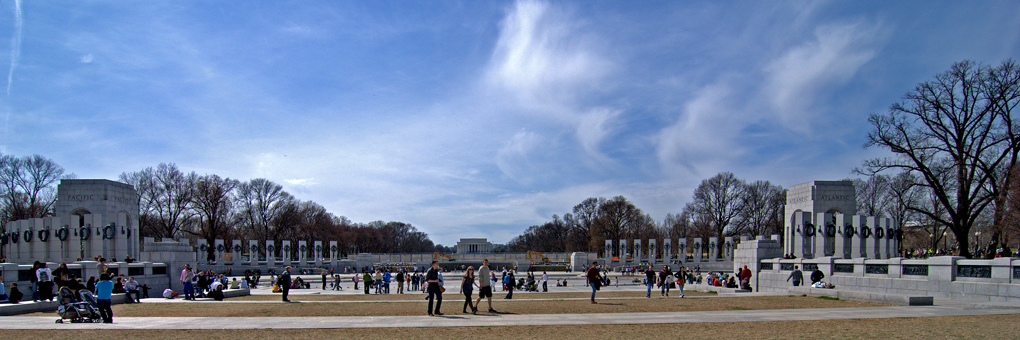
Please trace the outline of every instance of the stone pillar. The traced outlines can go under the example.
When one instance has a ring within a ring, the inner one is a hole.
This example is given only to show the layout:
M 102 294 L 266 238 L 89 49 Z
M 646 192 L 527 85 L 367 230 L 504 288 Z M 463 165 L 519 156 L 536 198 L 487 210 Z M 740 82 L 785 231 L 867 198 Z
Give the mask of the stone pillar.
M 725 261 L 734 261 L 734 255 L 736 247 L 736 244 L 733 237 L 725 237 L 724 240 L 725 244 L 724 245 L 724 249 L 726 252 L 725 257 Z
M 308 250 L 307 241 L 303 240 L 298 240 L 298 252 L 299 266 L 303 267 L 307 266 L 308 254 Z
M 281 251 L 281 258 L 284 266 L 292 266 L 291 247 L 291 240 L 282 240 Z
M 612 261 L 612 258 L 616 248 L 614 248 L 612 240 L 608 239 L 605 240 L 604 253 L 604 257 L 607 265 L 608 264 Z
M 888 259 L 889 257 L 887 250 L 888 249 L 888 245 L 886 241 L 885 232 L 888 225 L 888 219 L 884 218 L 876 218 L 876 224 L 873 228 L 874 235 L 872 235 L 873 240 L 870 242 L 875 244 L 875 248 L 874 259 Z
M 80 217 L 76 215 L 73 215 L 69 217 L 68 223 L 68 240 L 69 254 L 71 258 L 82 258 L 83 261 L 89 259 L 81 253 L 83 253 L 82 248 L 83 241 L 81 239 L 80 232 L 84 229 Z
M 107 256 L 104 252 L 102 234 L 104 223 L 103 216 L 100 214 L 91 214 L 91 222 L 86 215 L 86 224 L 91 226 L 90 230 L 91 230 L 89 238 L 87 241 L 88 246 L 87 250 L 92 253 L 86 253 L 87 258 L 91 258 L 96 255 L 101 255 L 109 260 Z
M 249 251 L 249 265 L 254 266 L 258 266 L 260 257 L 259 254 L 259 247 L 256 240 L 248 240 L 248 246 L 247 250 Z
M 854 233 L 848 235 L 850 240 L 848 245 L 850 246 L 851 258 L 863 258 L 867 256 L 863 251 L 864 248 L 860 237 L 860 230 L 868 224 L 865 216 L 857 215 L 852 216 L 852 232 Z
M 634 263 L 641 263 L 643 258 L 642 253 L 642 240 L 638 239 L 636 239 L 632 242 L 634 242 L 633 251 L 633 255 Z
M 648 249 L 650 261 L 653 263 L 657 262 L 659 257 L 659 253 L 657 245 L 657 240 L 655 239 L 649 239 L 648 242 Z
M 277 250 L 275 245 L 275 241 L 271 240 L 266 240 L 266 244 L 265 248 L 266 254 L 266 263 L 267 267 L 272 268 L 276 266 L 275 259 L 275 251 Z
M 800 258 L 804 258 L 809 250 L 804 232 L 805 227 L 811 223 L 810 212 L 806 212 L 800 211 L 793 214 L 793 221 L 795 228 L 793 231 L 793 237 L 791 237 L 793 245 L 793 254 Z
M 202 264 L 209 264 L 208 255 L 208 250 L 210 246 L 206 240 L 202 238 L 196 239 L 196 259 L 197 263 Z
M 323 264 L 323 245 L 322 241 L 313 241 L 314 262 L 315 267 L 321 267 Z
M 707 245 L 708 247 L 708 253 L 709 255 L 708 262 L 712 262 L 717 261 L 718 257 L 718 241 L 717 237 L 710 237 Z
M 870 231 L 869 235 L 865 238 L 862 232 L 861 241 L 864 246 L 864 258 L 875 258 L 876 252 L 876 243 L 874 239 L 874 228 L 878 225 L 877 218 L 873 216 L 868 216 L 866 219 L 867 223 L 866 224 Z
M 9 253 L 8 252 L 9 261 L 13 263 L 24 263 L 29 257 L 28 248 L 26 244 L 23 240 L 23 221 L 21 220 L 8 222 L 8 227 L 7 229 L 9 237 L 9 241 L 12 246 Z
M 619 239 L 620 245 L 620 247 L 619 256 L 621 264 L 626 264 L 627 262 L 627 240 L 625 239 L 621 239 L 620 241 Z
M 338 246 L 338 241 L 329 241 L 330 260 L 330 264 L 332 268 L 337 268 L 338 264 L 338 258 L 340 253 Z
M 678 255 L 678 259 L 682 264 L 687 262 L 686 256 L 688 249 L 687 242 L 687 238 L 679 238 L 676 246 L 676 250 Z
M 119 261 L 126 258 L 126 256 L 130 254 L 129 247 L 131 241 L 128 235 L 129 223 L 128 219 L 129 215 L 124 212 L 118 212 L 117 217 L 115 235 L 114 239 L 112 241 L 114 248 L 114 253 Z M 137 253 L 134 257 L 137 261 Z
M 220 239 L 215 239 L 214 242 L 215 249 L 216 265 L 220 266 L 224 265 L 224 257 L 225 245 L 224 240 Z
M 670 262 L 672 258 L 673 252 L 671 238 L 667 237 L 663 239 L 663 258 L 666 263 Z M 680 262 L 685 262 L 684 259 L 679 259 L 682 261 Z
M 703 249 L 702 244 L 702 238 L 695 238 L 692 246 L 694 262 L 698 263 L 702 262 L 702 254 Z
M 813 237 L 804 235 L 811 238 L 812 248 L 812 258 L 820 258 L 825 257 L 825 222 L 826 224 L 828 214 L 824 213 L 815 213 L 815 234 Z
M 242 244 L 241 240 L 234 239 L 231 243 L 232 244 L 231 248 L 232 252 L 232 263 L 235 265 L 240 265 L 242 262 L 242 255 L 244 248 Z
M 844 229 L 847 224 L 847 222 L 844 214 L 836 214 L 835 219 L 836 217 L 836 234 L 834 238 L 833 248 L 834 246 L 833 254 L 833 258 L 838 259 L 842 259 L 847 258 L 846 253 L 846 238 L 843 232 Z

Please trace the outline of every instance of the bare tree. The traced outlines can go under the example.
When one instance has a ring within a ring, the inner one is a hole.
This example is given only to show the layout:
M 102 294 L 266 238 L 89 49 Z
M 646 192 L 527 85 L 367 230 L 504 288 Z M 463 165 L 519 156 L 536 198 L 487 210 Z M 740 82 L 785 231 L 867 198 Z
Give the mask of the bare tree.
M 230 216 L 232 205 L 232 192 L 239 185 L 239 181 L 228 178 L 222 178 L 216 175 L 207 175 L 196 178 L 191 204 L 200 219 L 197 230 L 185 230 L 190 234 L 206 239 L 207 244 L 213 244 L 216 239 L 221 239 L 229 235 L 231 227 Z M 215 249 L 208 247 L 207 252 L 207 260 L 214 260 Z
M 740 211 L 740 200 L 745 183 L 729 172 L 722 172 L 713 177 L 705 180 L 694 191 L 693 201 L 687 205 L 693 216 L 695 223 L 710 232 L 709 236 L 719 237 L 720 240 L 727 235 L 735 234 L 741 227 L 733 224 Z M 717 253 L 722 254 L 723 242 L 717 242 Z
M 283 190 L 282 186 L 263 178 L 257 178 L 250 181 L 241 183 L 237 188 L 235 200 L 235 207 L 237 208 L 239 223 L 246 233 L 263 244 L 268 240 L 279 241 L 281 231 L 275 223 L 285 222 L 284 215 L 293 203 L 294 199 L 291 195 Z
M 890 183 L 890 177 L 880 174 L 876 174 L 864 179 L 856 178 L 852 180 L 856 193 L 856 199 L 857 213 L 866 216 L 883 217 L 887 209 L 887 205 L 889 202 L 886 198 Z
M 870 176 L 889 169 L 907 171 L 917 176 L 916 184 L 929 191 L 946 214 L 942 215 L 931 209 L 912 205 L 910 209 L 952 230 L 959 244 L 959 256 L 972 257 L 968 246 L 969 232 L 989 205 L 995 204 L 1000 185 L 1005 184 L 1000 178 L 1005 170 L 1016 164 L 1020 143 L 1012 119 L 1013 109 L 1020 100 L 1020 69 L 1011 59 L 996 68 L 986 67 L 970 61 L 956 63 L 946 72 L 916 86 L 914 90 L 905 95 L 903 102 L 894 104 L 887 113 L 870 115 L 869 121 L 874 129 L 869 133 L 867 147 L 876 146 L 890 150 L 895 156 L 866 160 L 859 172 Z
M 746 183 L 741 191 L 739 207 L 736 218 L 741 222 L 735 224 L 743 227 L 741 232 L 747 234 L 753 238 L 759 235 L 779 234 L 778 228 L 783 224 L 776 219 L 782 217 L 785 200 L 785 191 L 782 187 L 772 184 L 768 181 L 756 181 L 754 182 Z
M 56 198 L 56 184 L 62 177 L 64 169 L 52 160 L 39 155 L 35 155 L 18 158 L 9 155 L 0 156 L 0 179 L 3 183 L 0 187 L 0 191 L 3 195 L 3 199 L 5 220 L 13 220 L 44 217 L 51 214 Z
M 572 228 L 571 239 L 577 242 L 573 249 L 588 251 L 601 252 L 605 251 L 604 246 L 605 237 L 602 233 L 602 229 L 600 225 L 599 215 L 600 207 L 607 199 L 601 198 L 590 197 L 573 207 L 573 213 L 569 218 L 565 218 Z

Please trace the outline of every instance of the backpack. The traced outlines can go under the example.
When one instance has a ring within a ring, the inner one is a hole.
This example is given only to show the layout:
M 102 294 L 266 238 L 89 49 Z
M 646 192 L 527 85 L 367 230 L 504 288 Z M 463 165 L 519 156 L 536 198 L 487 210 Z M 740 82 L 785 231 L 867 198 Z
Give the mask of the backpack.
M 505 285 L 511 284 L 510 275 L 505 275 L 503 278 L 503 282 L 501 282 Z

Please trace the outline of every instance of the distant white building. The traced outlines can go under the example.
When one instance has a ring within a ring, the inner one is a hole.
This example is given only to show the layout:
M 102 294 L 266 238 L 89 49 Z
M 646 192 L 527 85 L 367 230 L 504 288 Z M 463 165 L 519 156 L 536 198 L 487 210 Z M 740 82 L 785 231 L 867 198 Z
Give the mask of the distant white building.
M 461 238 L 459 242 L 456 245 L 456 252 L 461 254 L 468 253 L 491 253 L 493 249 L 493 245 L 490 241 L 489 243 L 486 238 Z

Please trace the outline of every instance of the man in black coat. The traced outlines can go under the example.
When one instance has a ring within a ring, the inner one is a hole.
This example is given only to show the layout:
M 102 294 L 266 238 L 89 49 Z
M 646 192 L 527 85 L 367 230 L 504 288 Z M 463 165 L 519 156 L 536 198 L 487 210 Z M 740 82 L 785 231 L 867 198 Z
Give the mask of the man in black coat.
M 816 283 L 821 281 L 825 276 L 822 271 L 816 268 L 812 273 L 811 276 L 812 284 Z
M 290 289 L 291 283 L 291 277 L 290 273 L 292 268 L 289 266 L 287 266 L 284 271 L 279 277 L 277 281 L 282 293 L 282 302 L 290 302 L 288 298 L 288 294 Z

